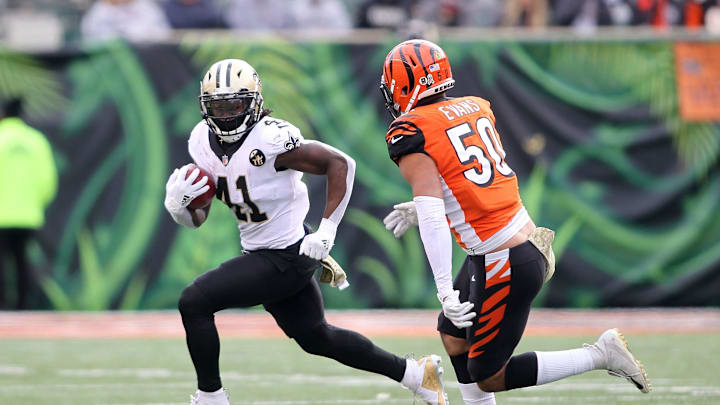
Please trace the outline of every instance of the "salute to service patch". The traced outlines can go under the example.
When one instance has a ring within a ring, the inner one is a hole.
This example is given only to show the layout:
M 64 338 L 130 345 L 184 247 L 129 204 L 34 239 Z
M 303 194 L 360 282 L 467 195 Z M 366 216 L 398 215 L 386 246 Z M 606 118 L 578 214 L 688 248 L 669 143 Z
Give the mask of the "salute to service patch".
M 250 152 L 249 159 L 250 163 L 254 166 L 262 166 L 265 162 L 265 156 L 262 151 L 259 150 L 259 149 L 255 149 Z

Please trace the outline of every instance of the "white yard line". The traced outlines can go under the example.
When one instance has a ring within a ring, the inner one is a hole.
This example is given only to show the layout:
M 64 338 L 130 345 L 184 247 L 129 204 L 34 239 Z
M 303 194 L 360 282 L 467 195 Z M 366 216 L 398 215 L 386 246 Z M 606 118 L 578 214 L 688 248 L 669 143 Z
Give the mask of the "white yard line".
M 235 372 L 223 372 L 223 380 L 249 384 L 256 386 L 274 386 L 279 380 L 288 385 L 320 385 L 354 387 L 362 386 L 373 387 L 395 387 L 399 384 L 385 377 L 370 374 L 365 376 L 347 375 L 322 375 L 293 373 L 289 374 L 280 373 L 250 374 Z M 179 380 L 187 379 L 189 385 L 195 376 L 192 372 L 180 372 L 162 368 L 135 368 L 107 369 L 96 368 L 92 369 L 57 369 L 57 374 L 62 377 L 79 378 L 134 377 L 140 380 L 174 379 Z M 574 379 L 533 387 L 522 388 L 522 392 L 542 391 L 558 392 L 597 391 L 612 393 L 637 392 L 636 388 L 631 384 L 620 379 L 608 377 L 603 381 L 574 378 Z M 653 380 L 653 393 L 670 393 L 689 394 L 697 396 L 720 396 L 720 385 L 709 385 L 687 384 L 693 380 L 687 379 L 667 379 L 659 378 Z M 5 368 L 19 374 L 28 372 L 26 368 L 6 366 Z M 457 389 L 458 385 L 456 381 L 447 381 L 445 385 L 448 389 Z M 127 380 L 117 385 L 127 385 Z M 100 384 L 111 387 L 116 384 Z M 0 375 L 4 367 L 0 366 Z
M 607 377 L 608 381 L 580 378 L 517 390 L 515 395 L 500 394 L 503 403 L 549 404 L 559 400 L 570 401 L 574 398 L 562 393 L 584 391 L 591 395 L 585 403 L 591 404 L 622 403 L 642 402 L 651 397 L 654 402 L 662 401 L 670 404 L 688 396 L 706 398 L 712 403 L 720 403 L 720 385 L 701 385 L 691 379 L 655 378 L 653 393 L 649 396 L 641 394 L 630 384 L 624 381 Z M 83 390 L 88 391 L 124 391 L 131 387 L 136 390 L 149 389 L 188 389 L 188 395 L 194 391 L 194 375 L 190 372 L 179 372 L 161 368 L 135 368 L 112 369 L 93 368 L 89 369 L 58 369 L 56 375 L 65 379 L 68 383 L 14 384 L 0 386 L 0 392 L 8 393 L 41 389 L 48 392 Z M 384 377 L 372 375 L 363 376 L 321 375 L 291 373 L 246 374 L 234 372 L 225 372 L 222 379 L 233 382 L 229 386 L 237 386 L 231 391 L 237 395 L 243 385 L 251 385 L 255 387 L 276 387 L 278 380 L 289 386 L 306 386 L 357 387 L 367 387 L 377 390 L 400 387 L 397 383 Z M 396 392 L 386 393 L 380 392 L 374 398 L 358 399 L 291 400 L 233 400 L 234 405 L 297 405 L 352 404 L 363 405 L 386 404 L 409 404 L 410 394 L 404 396 Z M 16 375 L 33 374 L 34 370 L 7 364 L 0 366 L 0 374 Z M 180 402 L 98 403 L 92 405 L 186 405 L 187 401 Z M 121 377 L 126 379 L 113 383 L 88 383 L 87 379 Z M 445 384 L 448 391 L 457 391 L 457 382 L 449 381 Z M 552 395 L 532 395 L 541 392 L 552 392 Z M 128 378 L 137 378 L 136 383 Z M 80 378 L 82 382 L 72 383 Z
M 28 374 L 29 371 L 26 367 L 13 365 L 0 364 L 0 375 L 24 375 Z
M 408 404 L 408 398 L 399 398 L 395 399 L 387 398 L 381 399 L 370 399 L 366 400 L 352 399 L 345 400 L 341 399 L 329 400 L 297 400 L 265 401 L 231 401 L 234 403 L 240 405 L 304 405 L 327 404 L 357 404 L 361 405 L 386 404 Z M 93 404 L 96 405 L 187 405 L 187 402 L 158 403 L 154 402 L 147 403 L 107 403 Z

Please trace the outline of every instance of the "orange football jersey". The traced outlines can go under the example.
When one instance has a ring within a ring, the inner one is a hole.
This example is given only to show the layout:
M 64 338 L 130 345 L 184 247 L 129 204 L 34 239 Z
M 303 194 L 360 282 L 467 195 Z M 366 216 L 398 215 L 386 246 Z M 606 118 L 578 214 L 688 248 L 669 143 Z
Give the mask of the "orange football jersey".
M 425 153 L 433 159 L 442 178 L 445 210 L 450 227 L 458 243 L 471 254 L 485 254 L 497 248 L 519 231 L 530 219 L 520 199 L 517 178 L 505 160 L 505 155 L 499 135 L 495 128 L 495 118 L 488 101 L 481 98 L 468 96 L 456 98 L 417 107 L 396 119 L 390 126 L 386 136 L 390 156 L 397 164 L 402 156 L 411 153 Z

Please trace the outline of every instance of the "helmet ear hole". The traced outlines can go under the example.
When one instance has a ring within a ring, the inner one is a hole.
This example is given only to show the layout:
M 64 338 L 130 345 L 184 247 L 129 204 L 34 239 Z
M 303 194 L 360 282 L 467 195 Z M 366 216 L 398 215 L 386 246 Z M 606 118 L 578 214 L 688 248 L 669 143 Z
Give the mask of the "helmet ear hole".
M 402 96 L 406 96 L 408 93 L 408 88 L 407 86 L 403 86 L 401 90 L 401 94 Z

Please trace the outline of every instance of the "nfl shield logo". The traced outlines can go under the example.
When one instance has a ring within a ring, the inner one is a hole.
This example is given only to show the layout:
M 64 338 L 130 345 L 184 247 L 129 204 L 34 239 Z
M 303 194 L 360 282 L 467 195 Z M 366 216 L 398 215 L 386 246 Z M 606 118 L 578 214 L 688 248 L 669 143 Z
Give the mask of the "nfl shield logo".
M 225 167 L 229 163 L 229 159 L 227 155 L 223 155 L 222 158 L 222 163 Z

